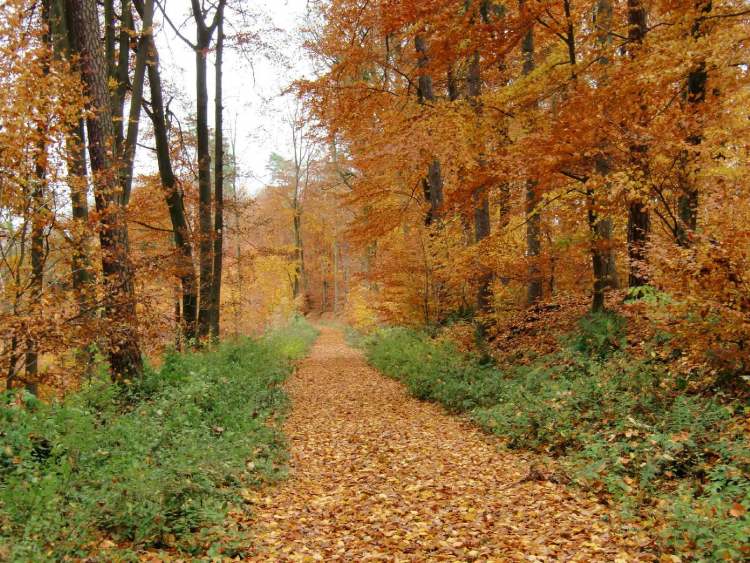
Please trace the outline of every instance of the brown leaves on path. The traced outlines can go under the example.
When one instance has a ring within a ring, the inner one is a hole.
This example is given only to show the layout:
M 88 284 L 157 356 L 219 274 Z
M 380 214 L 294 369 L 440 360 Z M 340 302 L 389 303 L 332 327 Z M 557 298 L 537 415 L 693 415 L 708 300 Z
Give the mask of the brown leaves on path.
M 521 455 L 500 451 L 496 442 L 460 419 L 447 415 L 439 407 L 410 398 L 400 384 L 369 368 L 361 354 L 346 344 L 339 332 L 323 326 L 319 340 L 288 385 L 294 407 L 285 427 L 292 454 L 290 479 L 283 484 L 247 497 L 252 506 L 255 540 L 249 557 L 258 561 L 633 561 L 608 518 L 608 509 L 584 493 L 549 482 L 526 481 L 530 462 Z

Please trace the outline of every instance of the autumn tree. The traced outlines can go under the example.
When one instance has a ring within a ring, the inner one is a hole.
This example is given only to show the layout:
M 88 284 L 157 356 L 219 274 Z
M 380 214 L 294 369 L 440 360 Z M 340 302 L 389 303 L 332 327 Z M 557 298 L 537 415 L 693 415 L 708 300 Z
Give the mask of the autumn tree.
M 114 379 L 126 381 L 141 375 L 143 367 L 136 327 L 134 275 L 128 252 L 128 234 L 124 211 L 127 193 L 122 190 L 118 168 L 120 156 L 107 81 L 107 68 L 99 40 L 99 23 L 96 3 L 92 0 L 68 0 L 67 11 L 74 39 L 73 49 L 80 57 L 81 74 L 92 111 L 86 119 L 89 151 L 94 180 L 96 209 L 100 216 L 99 238 L 102 249 L 102 270 L 104 278 L 106 315 L 111 327 L 108 353 Z

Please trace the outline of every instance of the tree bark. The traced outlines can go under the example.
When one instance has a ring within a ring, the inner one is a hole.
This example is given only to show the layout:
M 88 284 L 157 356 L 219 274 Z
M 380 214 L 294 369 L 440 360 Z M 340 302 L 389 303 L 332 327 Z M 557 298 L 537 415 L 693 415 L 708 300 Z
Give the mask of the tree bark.
M 302 294 L 306 295 L 307 287 L 305 275 L 305 257 L 302 234 L 302 216 L 303 212 L 302 197 L 306 191 L 309 180 L 311 152 L 309 144 L 305 137 L 305 133 L 298 120 L 298 115 L 295 111 L 290 122 L 294 155 L 294 183 L 291 204 L 293 216 L 293 233 L 295 253 L 295 272 L 292 285 L 293 295 L 295 299 Z
M 240 223 L 239 195 L 237 189 L 237 169 L 236 146 L 236 129 L 233 135 L 231 144 L 232 156 L 232 168 L 233 172 L 231 177 L 234 218 L 235 238 L 235 252 L 237 275 L 236 295 L 234 306 L 234 333 L 235 337 L 239 337 L 241 312 L 244 289 L 244 284 L 242 266 L 242 257 L 240 235 Z
M 600 218 L 597 209 L 597 200 L 593 187 L 587 186 L 586 193 L 588 210 L 587 215 L 591 239 L 591 254 L 593 275 L 594 279 L 593 286 L 591 311 L 596 313 L 605 310 L 605 291 L 609 281 L 608 272 L 609 263 L 608 248 L 611 235 L 611 223 L 607 223 L 607 218 Z M 571 73 L 571 80 L 575 82 L 578 78 L 577 71 L 577 56 L 573 21 L 570 0 L 563 0 L 563 7 L 567 25 L 567 32 L 565 36 Z M 596 172 L 603 177 L 609 174 L 609 158 L 605 155 L 595 160 Z
M 299 205 L 299 201 L 296 192 L 293 204 L 293 231 L 295 250 L 295 273 L 293 285 L 293 295 L 295 299 L 300 295 L 304 286 L 305 267 L 304 266 L 304 253 L 301 232 L 301 211 Z
M 88 229 L 89 218 L 88 205 L 87 174 L 85 158 L 85 125 L 84 120 L 80 119 L 75 131 L 66 136 L 66 148 L 68 172 L 71 177 L 70 189 L 71 197 L 72 215 L 76 228 L 73 237 L 72 276 L 72 285 L 78 301 L 79 311 L 83 316 L 90 317 L 94 315 L 91 303 L 94 297 L 94 278 L 91 268 L 91 263 L 89 247 L 90 243 Z
M 90 319 L 96 316 L 94 304 L 96 290 L 91 266 L 88 203 L 87 171 L 85 156 L 85 123 L 82 116 L 65 136 L 65 156 L 67 165 L 73 224 L 69 238 L 71 249 L 71 281 L 81 319 Z M 74 41 L 66 17 L 66 12 L 63 0 L 51 0 L 48 23 L 54 57 L 64 56 L 69 59 Z M 94 353 L 91 344 L 95 339 L 86 332 L 76 353 L 83 368 L 83 374 L 91 376 L 93 367 Z
M 224 38 L 224 7 L 222 3 L 218 8 L 218 16 L 215 73 L 215 156 L 214 179 L 215 185 L 214 196 L 214 230 L 213 253 L 213 267 L 211 293 L 211 334 L 213 339 L 218 339 L 220 334 L 221 295 L 223 260 L 223 217 L 224 197 L 223 193 L 224 177 L 223 115 L 222 71 Z
M 647 260 L 646 247 L 651 227 L 649 210 L 641 198 L 633 198 L 628 205 L 628 222 L 627 226 L 628 246 L 629 274 L 628 287 L 636 287 L 647 285 L 649 281 L 645 268 Z M 631 47 L 631 57 L 635 55 L 636 50 L 642 42 L 647 30 L 647 14 L 641 0 L 628 0 L 628 37 Z M 644 143 L 634 143 L 630 148 L 630 158 L 633 165 L 643 165 L 648 148 Z
M 539 302 L 543 295 L 543 282 L 538 260 L 541 250 L 541 218 L 536 208 L 538 204 L 537 182 L 533 179 L 527 179 L 525 188 L 526 234 L 527 257 L 529 261 L 528 270 L 527 295 L 526 301 L 529 306 Z M 533 27 L 530 27 L 523 39 L 522 44 L 523 67 L 522 71 L 524 75 L 530 74 L 535 69 L 534 52 L 534 42 Z
M 484 183 L 487 164 L 483 146 L 476 157 L 482 184 L 474 190 L 472 195 L 474 206 L 474 239 L 477 244 L 491 235 L 490 208 L 488 194 L 488 188 Z M 467 79 L 467 95 L 475 113 L 477 129 L 477 135 L 481 134 L 482 109 L 481 98 L 482 89 L 481 60 L 479 49 L 475 49 L 470 60 Z M 479 285 L 476 297 L 476 306 L 478 311 L 485 313 L 489 311 L 491 303 L 491 293 L 492 273 L 483 268 L 479 275 Z M 482 23 L 488 23 L 488 17 L 486 7 L 487 1 L 482 1 L 479 6 L 479 10 Z
M 211 306 L 211 293 L 213 269 L 212 218 L 212 201 L 210 172 L 211 158 L 209 152 L 209 137 L 207 117 L 207 107 L 208 99 L 206 79 L 207 66 L 206 61 L 206 53 L 210 39 L 205 34 L 199 31 L 196 51 L 197 89 L 197 128 L 199 191 L 199 263 L 200 281 L 198 323 L 198 337 L 203 338 L 209 335 L 210 328 Z
M 599 219 L 595 231 L 595 236 L 600 246 L 598 259 L 602 261 L 601 267 L 603 271 L 605 287 L 617 289 L 619 285 L 615 256 L 612 246 L 612 240 L 613 222 L 611 216 L 606 216 Z M 612 22 L 613 8 L 610 0 L 598 0 L 596 14 L 596 25 L 598 29 L 598 42 L 600 46 L 606 49 L 612 44 Z M 606 140 L 602 140 L 602 154 L 596 158 L 595 166 L 597 173 L 606 179 L 611 172 L 611 158 Z M 609 57 L 600 57 L 600 64 L 609 65 Z M 607 192 L 611 191 L 608 181 L 605 186 Z
M 339 247 L 337 239 L 335 237 L 332 246 L 332 267 L 333 289 L 333 311 L 334 315 L 338 315 L 339 293 L 338 273 L 339 267 Z
M 199 268 L 200 278 L 198 324 L 197 332 L 200 339 L 208 337 L 211 329 L 212 313 L 212 301 L 214 264 L 213 257 L 213 244 L 214 236 L 212 215 L 211 162 L 208 123 L 207 57 L 213 33 L 218 23 L 219 16 L 223 10 L 224 0 L 220 0 L 211 25 L 207 25 L 199 0 L 191 0 L 193 16 L 196 24 L 196 43 L 194 47 L 196 62 L 196 112 L 199 200 Z
M 440 159 L 434 158 L 428 166 L 427 176 L 423 180 L 423 190 L 430 207 L 425 220 L 428 225 L 439 218 L 443 202 L 443 183 Z M 418 54 L 418 64 L 419 72 L 417 92 L 420 104 L 435 102 L 432 78 L 425 69 L 429 63 L 426 40 L 419 33 L 415 38 L 415 48 Z
M 101 48 L 96 0 L 66 0 L 71 30 L 75 37 L 75 51 L 79 54 L 82 76 L 91 111 L 87 118 L 87 124 L 91 165 L 94 176 L 94 191 L 96 207 L 99 217 L 99 235 L 102 252 L 102 270 L 104 278 L 105 313 L 109 327 L 109 359 L 113 380 L 121 382 L 140 377 L 143 371 L 143 365 L 137 333 L 137 321 L 135 301 L 134 275 L 128 249 L 128 231 L 118 183 L 117 154 L 114 150 L 115 144 L 115 131 L 107 82 L 107 71 Z

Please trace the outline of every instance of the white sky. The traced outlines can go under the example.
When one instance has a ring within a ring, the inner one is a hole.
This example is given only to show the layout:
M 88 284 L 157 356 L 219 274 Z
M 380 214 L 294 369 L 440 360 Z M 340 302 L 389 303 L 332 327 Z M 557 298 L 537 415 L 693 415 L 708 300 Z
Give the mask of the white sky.
M 262 39 L 272 44 L 285 63 L 276 58 L 270 59 L 259 49 L 250 48 L 251 58 L 226 47 L 224 55 L 223 73 L 225 138 L 229 141 L 236 130 L 238 164 L 243 177 L 240 184 L 253 193 L 264 185 L 267 178 L 266 166 L 272 151 L 291 158 L 290 135 L 282 119 L 294 102 L 290 96 L 280 97 L 280 91 L 294 79 L 310 73 L 310 68 L 301 49 L 301 38 L 297 30 L 305 16 L 307 0 L 234 0 L 234 5 L 241 5 L 263 14 L 263 19 L 253 27 L 264 30 L 279 28 L 279 32 L 261 31 Z M 182 98 L 173 101 L 170 107 L 182 120 L 195 112 L 195 71 L 194 52 L 175 34 L 156 9 L 157 38 L 163 81 L 173 83 L 182 93 Z M 195 38 L 195 24 L 190 14 L 190 0 L 162 0 L 170 19 L 177 27 L 181 26 L 181 33 L 192 42 Z M 212 52 L 208 60 L 209 122 L 213 127 L 214 69 Z M 227 21 L 224 32 L 229 35 L 235 22 Z M 227 11 L 228 20 L 233 19 L 233 12 Z

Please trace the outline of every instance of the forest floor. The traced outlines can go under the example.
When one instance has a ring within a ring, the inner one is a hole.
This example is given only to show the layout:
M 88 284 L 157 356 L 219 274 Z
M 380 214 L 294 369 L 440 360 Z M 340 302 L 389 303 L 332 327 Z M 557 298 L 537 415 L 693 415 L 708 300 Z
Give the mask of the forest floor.
M 321 336 L 287 385 L 294 406 L 284 426 L 291 452 L 290 478 L 280 485 L 259 491 L 246 500 L 252 503 L 252 528 L 255 536 L 250 557 L 259 561 L 353 561 L 376 560 L 403 561 L 638 561 L 633 533 L 619 524 L 615 514 L 589 493 L 545 480 L 526 480 L 533 458 L 501 449 L 499 442 L 458 417 L 448 415 L 438 406 L 410 398 L 401 384 L 387 378 L 368 366 L 362 354 L 348 345 L 339 330 L 321 326 Z

